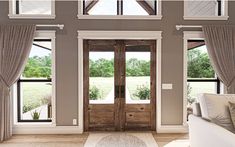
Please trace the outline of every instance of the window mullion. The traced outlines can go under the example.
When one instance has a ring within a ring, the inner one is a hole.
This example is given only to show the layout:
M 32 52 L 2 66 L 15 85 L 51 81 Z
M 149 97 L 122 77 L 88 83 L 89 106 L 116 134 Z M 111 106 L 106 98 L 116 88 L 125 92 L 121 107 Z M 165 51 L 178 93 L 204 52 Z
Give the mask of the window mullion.
M 20 14 L 19 11 L 20 4 L 19 0 L 16 0 L 16 1 L 15 5 L 16 3 L 15 8 L 15 12 L 16 14 Z
M 221 87 L 220 81 L 217 76 L 217 94 L 220 94 L 220 85 Z
M 157 9 L 158 11 L 157 4 L 157 0 L 154 0 L 154 9 L 155 13 L 154 11 L 155 15 L 157 15 Z
M 17 84 L 17 121 L 20 122 L 21 120 L 21 88 L 20 85 L 21 87 L 20 82 L 18 79 Z
M 117 0 L 117 15 L 123 15 L 123 1 L 121 0 Z
M 49 79 L 20 79 L 17 81 L 22 82 L 51 82 L 53 80 Z
M 218 16 L 221 16 L 222 14 L 222 9 L 221 0 L 217 0 L 218 10 Z

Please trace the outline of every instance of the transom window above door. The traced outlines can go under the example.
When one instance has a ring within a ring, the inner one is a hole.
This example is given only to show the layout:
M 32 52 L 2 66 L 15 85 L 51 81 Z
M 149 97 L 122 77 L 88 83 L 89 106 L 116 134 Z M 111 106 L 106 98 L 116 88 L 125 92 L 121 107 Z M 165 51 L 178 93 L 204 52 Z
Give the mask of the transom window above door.
M 81 0 L 83 1 L 79 1 L 79 11 L 78 18 L 83 19 L 161 19 L 161 5 L 159 1 L 157 0 Z

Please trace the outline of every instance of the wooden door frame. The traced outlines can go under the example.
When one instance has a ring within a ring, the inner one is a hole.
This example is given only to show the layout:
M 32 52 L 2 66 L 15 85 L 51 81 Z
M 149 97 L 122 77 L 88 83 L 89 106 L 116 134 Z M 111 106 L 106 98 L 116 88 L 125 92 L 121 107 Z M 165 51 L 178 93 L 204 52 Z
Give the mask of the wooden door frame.
M 80 30 L 82 31 L 78 31 L 78 120 L 78 125 L 77 127 L 79 132 L 84 132 L 84 122 L 83 108 L 84 110 L 83 103 L 83 99 L 84 101 L 83 94 L 83 40 L 86 39 L 109 39 L 116 40 L 114 39 L 121 40 L 132 40 L 130 39 L 137 40 L 141 40 L 139 39 L 148 40 L 156 40 L 156 59 L 157 57 L 156 64 L 156 73 L 158 73 L 156 79 L 156 107 L 157 105 L 156 114 L 156 123 L 157 127 L 156 131 L 158 131 L 158 129 L 161 129 L 161 41 L 162 37 L 161 36 L 162 32 L 160 31 L 84 31 Z
M 129 117 L 130 122 L 130 116 L 137 115 L 141 112 L 144 118 L 144 113 L 151 113 L 147 119 L 150 122 L 146 124 L 149 127 L 144 127 L 144 124 L 140 125 L 140 124 L 134 127 L 133 124 L 131 125 L 133 130 L 141 130 L 154 131 L 156 127 L 156 64 L 156 42 L 153 40 L 93 40 L 84 40 L 83 45 L 83 60 L 84 72 L 83 70 L 84 78 L 84 126 L 84 130 L 87 131 L 97 130 L 108 131 L 124 131 L 127 126 L 126 117 Z M 119 90 L 118 94 L 115 92 L 113 104 L 90 104 L 89 101 L 89 53 L 94 51 L 97 52 L 114 52 L 114 83 L 115 91 Z M 131 104 L 126 102 L 125 92 L 121 94 L 121 86 L 126 87 L 126 53 L 129 52 L 146 52 L 146 51 L 150 53 L 150 91 L 151 89 L 150 97 L 150 103 L 146 104 L 139 103 Z M 97 122 L 102 120 L 101 118 L 105 121 L 110 123 L 110 117 L 103 113 L 113 113 L 114 120 L 112 125 L 110 124 L 103 124 L 104 127 L 100 127 L 103 126 Z M 131 118 L 137 122 L 138 118 Z M 97 115 L 99 116 L 106 115 L 104 117 L 97 117 Z M 91 123 L 95 121 L 98 124 Z M 140 46 L 137 50 L 136 46 Z M 130 131 L 130 125 L 128 129 Z M 150 107 L 147 109 L 145 108 Z M 93 117 L 90 116 L 93 115 Z

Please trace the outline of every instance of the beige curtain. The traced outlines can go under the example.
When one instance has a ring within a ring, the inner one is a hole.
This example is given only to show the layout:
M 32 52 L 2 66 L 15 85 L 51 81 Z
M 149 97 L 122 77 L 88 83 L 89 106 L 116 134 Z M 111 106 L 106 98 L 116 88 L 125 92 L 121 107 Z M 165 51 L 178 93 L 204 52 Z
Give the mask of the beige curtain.
M 226 87 L 227 89 L 227 93 L 231 94 L 235 94 L 235 39 L 235 26 L 229 26 L 223 25 L 221 26 L 203 26 L 203 31 L 205 36 L 205 40 L 210 60 L 215 71 L 218 77 L 223 83 Z
M 29 55 L 30 51 L 33 41 L 33 39 L 36 27 L 35 25 L 0 25 L 0 142 L 5 140 L 9 138 L 11 135 L 11 112 L 10 87 L 17 81 L 20 76 Z

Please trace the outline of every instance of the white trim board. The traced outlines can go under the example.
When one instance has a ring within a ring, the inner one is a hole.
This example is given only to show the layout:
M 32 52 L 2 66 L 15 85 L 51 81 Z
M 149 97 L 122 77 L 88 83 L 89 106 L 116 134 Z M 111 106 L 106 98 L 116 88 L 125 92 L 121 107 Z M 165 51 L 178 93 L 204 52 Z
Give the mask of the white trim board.
M 202 31 L 184 31 L 183 42 L 184 47 L 183 50 L 183 125 L 186 126 L 187 126 L 187 61 L 188 57 L 187 59 L 188 44 L 188 40 L 192 39 L 195 40 L 204 40 L 204 36 Z
M 188 133 L 188 127 L 185 125 L 160 125 L 162 126 L 158 128 L 157 133 Z
M 41 127 L 37 126 L 23 126 L 19 127 L 20 126 L 16 127 L 13 127 L 13 134 L 82 134 L 82 133 L 78 128 L 77 126 L 39 126 Z
M 78 114 L 79 122 L 78 120 L 79 131 L 83 133 L 83 118 L 84 120 L 83 111 L 83 40 L 86 39 L 137 39 L 156 40 L 157 47 L 156 45 L 157 62 L 156 73 L 158 73 L 157 76 L 156 88 L 157 94 L 157 99 L 156 103 L 157 107 L 156 111 L 157 118 L 156 116 L 157 122 L 156 120 L 157 126 L 156 131 L 159 133 L 178 133 L 187 132 L 187 128 L 183 125 L 162 125 L 161 122 L 161 46 L 162 32 L 160 31 L 93 31 L 79 30 L 78 33 L 78 84 L 79 82 L 78 91 Z

